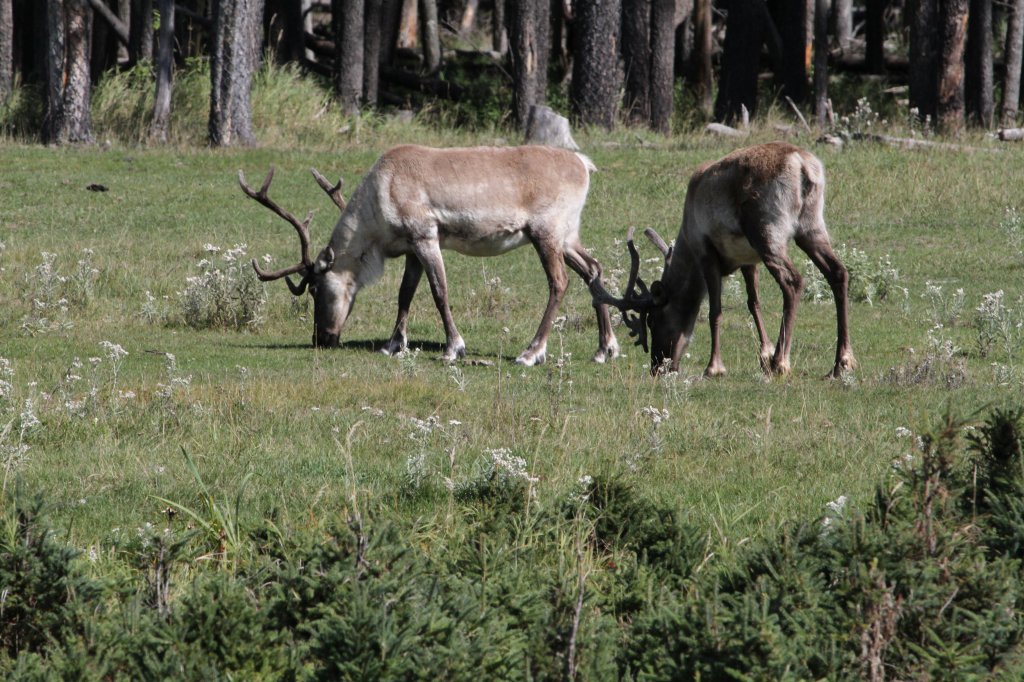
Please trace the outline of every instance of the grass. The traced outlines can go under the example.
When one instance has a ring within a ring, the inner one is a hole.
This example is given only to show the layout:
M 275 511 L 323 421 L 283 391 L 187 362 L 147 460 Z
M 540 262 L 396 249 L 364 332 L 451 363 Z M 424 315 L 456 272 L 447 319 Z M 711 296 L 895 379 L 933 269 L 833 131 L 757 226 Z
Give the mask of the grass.
M 820 514 L 839 494 L 863 502 L 905 447 L 897 428 L 923 429 L 947 408 L 966 415 L 990 404 L 1021 404 L 1024 393 L 1020 355 L 982 357 L 974 348 L 973 311 L 986 293 L 1002 289 L 1009 306 L 1023 294 L 1020 261 L 999 228 L 1024 179 L 1018 150 L 993 155 L 895 151 L 865 143 L 840 151 L 814 146 L 826 165 L 829 183 L 826 214 L 834 240 L 876 259 L 888 254 L 906 293 L 851 308 L 852 339 L 860 367 L 847 382 L 822 381 L 834 355 L 834 308 L 805 301 L 798 316 L 791 378 L 766 382 L 760 375 L 740 284 L 728 285 L 722 351 L 729 375 L 714 381 L 697 380 L 708 355 L 708 333 L 701 323 L 680 377 L 655 380 L 647 375 L 647 358 L 617 329 L 626 356 L 602 367 L 588 362 L 596 346 L 596 327 L 585 288 L 574 278 L 562 307 L 565 323 L 550 341 L 547 366 L 524 370 L 511 363 L 535 331 L 547 292 L 535 253 L 525 248 L 499 259 L 447 258 L 453 310 L 472 358 L 494 363 L 447 366 L 435 360 L 444 335 L 426 288 L 413 303 L 409 339 L 421 352 L 399 361 L 372 351 L 390 334 L 402 264 L 391 262 L 382 280 L 362 293 L 336 352 L 310 349 L 311 309 L 293 305 L 285 286 L 269 286 L 265 324 L 253 333 L 150 323 L 141 315 L 148 291 L 171 310 L 209 242 L 226 249 L 243 242 L 251 255 L 271 254 L 281 264 L 296 258 L 293 230 L 242 195 L 233 176 L 242 167 L 253 183 L 270 164 L 278 168 L 271 194 L 298 215 L 315 208 L 314 241 L 325 243 L 336 212 L 307 174 L 309 165 L 344 179 L 350 192 L 387 142 L 350 142 L 342 152 L 268 148 L 246 151 L 98 149 L 52 150 L 8 144 L 0 149 L 5 171 L 0 180 L 0 354 L 13 365 L 12 390 L 1 407 L 12 421 L 31 397 L 41 423 L 23 439 L 30 449 L 10 474 L 57 502 L 57 524 L 78 547 L 102 544 L 113 529 L 164 522 L 165 499 L 196 509 L 205 500 L 181 450 L 188 452 L 209 489 L 226 500 L 243 491 L 242 512 L 252 519 L 278 514 L 294 520 L 327 517 L 346 507 L 350 486 L 402 516 L 445 523 L 453 514 L 445 481 L 471 480 L 491 449 L 504 448 L 525 459 L 541 504 L 564 497 L 584 474 L 625 476 L 643 495 L 674 508 L 724 546 L 773 531 L 794 517 Z M 674 237 L 691 168 L 729 151 L 731 143 L 699 137 L 677 137 L 655 148 L 585 133 L 578 139 L 599 167 L 584 216 L 584 241 L 609 273 L 627 265 L 622 239 L 627 225 L 654 226 L 667 238 Z M 56 252 L 55 268 L 69 276 L 83 248 L 99 271 L 91 301 L 67 307 L 67 329 L 29 335 L 21 330 L 42 252 Z M 917 362 L 927 352 L 929 319 L 926 281 L 965 290 L 965 313 L 941 333 L 954 342 L 967 379 L 952 390 L 939 380 L 893 383 L 889 369 Z M 76 357 L 86 376 L 68 394 L 81 399 L 96 385 L 98 398 L 76 417 L 53 398 Z M 762 278 L 763 306 L 774 329 L 782 306 L 775 286 Z M 103 340 L 125 348 L 114 387 Z M 408 459 L 418 453 L 425 471 L 417 487 L 409 484 Z M 175 355 L 178 381 L 169 397 L 160 397 L 169 384 L 166 353 Z M 413 441 L 414 421 L 432 417 L 440 426 Z M 345 436 L 357 423 L 352 440 L 352 476 L 342 455 Z M 656 276 L 655 250 L 643 244 L 648 280 Z M 993 362 L 1009 366 L 1011 380 L 995 385 Z M 646 407 L 669 411 L 656 430 Z M 95 182 L 110 191 L 86 191 Z

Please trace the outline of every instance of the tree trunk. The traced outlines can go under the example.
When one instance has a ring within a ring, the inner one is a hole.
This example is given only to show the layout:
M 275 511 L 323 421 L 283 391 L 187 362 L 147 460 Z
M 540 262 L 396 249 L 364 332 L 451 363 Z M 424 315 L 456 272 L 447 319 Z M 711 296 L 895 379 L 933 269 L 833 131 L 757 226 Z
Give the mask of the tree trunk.
M 888 0 L 866 0 L 866 10 L 865 33 L 866 38 L 865 53 L 865 65 L 869 73 L 883 74 L 885 70 L 884 43 L 884 15 Z M 934 4 L 935 0 L 920 0 Z M 927 30 L 934 31 L 934 27 L 928 25 Z M 915 0 L 907 0 L 909 4 Z
M 46 9 L 47 39 L 46 68 L 46 96 L 41 137 L 45 144 L 92 143 L 90 107 L 90 39 L 92 24 L 92 10 L 87 0 L 47 0 Z
M 694 90 L 699 109 L 705 119 L 710 119 L 713 113 L 712 94 L 713 73 L 712 68 L 712 0 L 695 0 L 693 12 L 694 28 L 694 47 L 693 61 L 695 65 L 694 74 Z
M 506 12 L 506 4 L 505 0 L 494 0 L 494 5 L 492 19 L 492 49 L 503 57 L 508 52 L 508 37 L 506 31 L 506 24 L 505 20 Z
M 173 81 L 174 20 L 175 10 L 175 0 L 159 0 L 160 31 L 158 41 L 156 65 L 156 88 L 153 118 L 150 130 L 150 139 L 162 144 L 167 142 L 169 126 Z
M 965 58 L 965 103 L 967 115 L 972 122 L 986 128 L 992 127 L 994 112 L 993 79 L 993 57 L 992 0 L 970 0 L 967 46 Z
M 364 48 L 363 71 L 363 102 L 370 107 L 375 107 L 377 103 L 379 86 L 379 72 L 381 45 L 381 40 L 383 32 L 383 8 L 378 0 L 366 0 L 364 8 Z
M 256 141 L 252 129 L 250 98 L 252 77 L 259 65 L 260 55 L 263 0 L 221 0 L 213 4 L 213 34 L 211 54 L 211 90 L 209 124 L 209 138 L 211 146 L 255 145 Z
M 378 64 L 392 65 L 394 53 L 398 43 L 402 12 L 403 0 L 384 0 L 382 8 L 382 19 L 381 40 Z
M 418 29 L 419 25 L 418 16 L 418 0 L 402 0 L 401 19 L 400 17 L 398 46 L 402 48 L 407 48 L 411 49 L 416 47 L 418 43 Z
M 574 54 L 570 101 L 574 113 L 583 125 L 598 125 L 610 130 L 615 126 L 618 109 L 618 101 L 623 79 L 622 68 L 619 61 L 620 0 L 610 0 L 606 2 L 583 2 L 574 4 L 576 40 Z
M 650 124 L 653 129 L 664 134 L 670 133 L 674 99 L 675 7 L 675 0 L 653 0 L 651 23 L 651 55 Z
M 547 76 L 547 67 L 549 52 L 549 14 L 550 6 L 547 0 L 521 0 L 509 6 L 509 44 L 513 73 L 513 110 L 520 130 L 526 125 L 530 109 L 534 105 L 546 102 Z
M 807 93 L 807 65 L 808 47 L 810 43 L 807 28 L 807 0 L 782 0 L 779 4 L 779 13 L 775 18 L 775 24 L 779 29 L 782 41 L 782 73 L 776 76 L 782 87 L 782 95 L 791 98 L 794 102 L 801 103 L 805 101 Z M 734 0 L 731 4 L 730 14 L 739 2 Z M 757 55 L 760 51 L 760 45 L 757 45 Z
M 756 113 L 757 97 L 757 84 L 761 47 L 764 42 L 764 30 L 763 15 L 756 3 L 743 0 L 730 0 L 719 80 L 719 89 L 715 104 L 714 116 L 717 121 L 729 123 L 741 118 L 743 106 L 751 116 Z
M 937 90 L 938 55 L 939 45 L 938 33 L 935 29 L 938 19 L 936 0 L 908 0 L 907 7 L 910 16 L 909 39 L 909 102 L 912 110 L 916 109 L 918 117 L 922 120 L 936 121 L 938 95 Z
M 650 117 L 650 93 L 651 37 L 651 0 L 622 0 L 622 12 L 621 33 L 625 86 L 624 106 L 629 121 L 634 124 L 646 124 Z
M 355 115 L 359 112 L 363 88 L 364 40 L 364 0 L 332 0 L 332 18 L 334 27 L 336 58 L 336 66 L 334 74 L 334 89 L 343 113 L 348 116 Z
M 843 50 L 847 49 L 851 42 L 853 37 L 853 0 L 833 0 L 832 7 L 832 29 L 837 45 Z
M 14 61 L 14 54 L 13 9 L 12 0 L 0 0 L 0 107 L 8 101 L 13 89 Z
M 423 44 L 424 64 L 426 71 L 431 74 L 436 73 L 440 67 L 441 59 L 437 0 L 419 0 L 420 12 L 421 39 Z
M 819 128 L 824 129 L 827 123 L 828 99 L 828 7 L 827 0 L 816 0 L 814 10 L 814 96 L 816 121 Z
M 939 75 L 937 120 L 940 133 L 947 135 L 960 135 L 964 125 L 964 57 L 966 42 L 969 0 L 940 0 L 940 9 L 942 43 Z
M 130 25 L 131 4 L 131 0 L 117 0 L 117 15 L 121 23 L 126 27 Z M 127 42 L 121 42 L 119 45 L 117 58 L 119 63 L 127 63 L 130 58 L 129 48 Z
M 153 23 L 152 19 L 153 5 L 152 0 L 132 0 L 130 16 L 129 59 L 131 64 L 136 64 L 142 61 L 151 61 L 153 54 Z M 234 0 L 228 0 L 227 5 L 233 4 Z M 262 13 L 255 20 L 261 21 Z
M 1001 121 L 1003 126 L 1011 126 L 1015 124 L 1018 110 L 1021 80 L 1022 58 L 1024 51 L 1024 0 L 1015 0 L 1009 19 L 1006 39 L 1005 56 L 1006 67 L 1003 84 L 1003 98 L 1001 110 Z
M 64 127 L 63 123 L 64 113 L 63 90 L 65 59 L 65 0 L 46 0 L 46 26 L 45 91 L 44 111 L 41 134 L 43 144 L 61 143 L 61 135 Z

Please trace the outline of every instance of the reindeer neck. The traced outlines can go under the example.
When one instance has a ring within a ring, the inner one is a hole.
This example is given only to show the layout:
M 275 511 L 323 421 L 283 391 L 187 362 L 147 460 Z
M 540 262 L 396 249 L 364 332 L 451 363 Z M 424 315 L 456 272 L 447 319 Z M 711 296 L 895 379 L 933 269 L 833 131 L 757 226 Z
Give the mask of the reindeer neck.
M 669 305 L 674 308 L 682 324 L 682 331 L 687 337 L 691 335 L 701 306 L 707 294 L 706 282 L 699 262 L 683 240 L 679 239 L 665 268 L 662 277 L 662 283 L 669 297 Z

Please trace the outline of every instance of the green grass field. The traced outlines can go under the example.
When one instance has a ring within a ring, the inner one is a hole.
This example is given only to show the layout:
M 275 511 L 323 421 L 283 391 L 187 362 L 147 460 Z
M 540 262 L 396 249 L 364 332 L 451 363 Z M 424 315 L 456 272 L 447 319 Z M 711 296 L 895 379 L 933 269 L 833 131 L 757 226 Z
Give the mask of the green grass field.
M 449 367 L 436 360 L 444 332 L 424 284 L 413 304 L 409 342 L 422 351 L 399 360 L 375 352 L 392 327 L 402 262 L 391 261 L 382 280 L 361 293 L 337 351 L 311 349 L 311 306 L 293 304 L 285 285 L 268 286 L 264 325 L 255 331 L 201 330 L 143 315 L 148 291 L 166 316 L 174 319 L 186 281 L 211 243 L 225 250 L 243 242 L 252 256 L 271 254 L 279 264 L 293 261 L 297 248 L 292 228 L 241 195 L 234 175 L 241 168 L 255 184 L 271 164 L 277 169 L 272 195 L 299 216 L 313 208 L 316 247 L 325 243 L 337 212 L 312 181 L 308 167 L 344 178 L 349 193 L 387 143 L 366 136 L 340 150 L 163 151 L 126 148 L 62 150 L 4 145 L 0 181 L 0 352 L 14 370 L 1 404 L 5 453 L 27 444 L 23 455 L 6 457 L 5 485 L 43 491 L 56 506 L 57 524 L 78 547 L 101 546 L 112 530 L 163 522 L 164 499 L 192 507 L 199 503 L 198 486 L 181 451 L 188 451 L 214 495 L 233 498 L 248 474 L 241 505 L 247 519 L 280 514 L 294 521 L 330 516 L 345 506 L 350 486 L 401 518 L 446 519 L 452 514 L 448 486 L 473 479 L 491 449 L 506 448 L 526 461 L 540 501 L 561 499 L 582 475 L 621 475 L 649 497 L 673 508 L 725 546 L 765 532 L 796 516 L 814 516 L 839 495 L 864 501 L 908 444 L 897 430 L 927 428 L 946 410 L 969 416 L 985 406 L 1024 403 L 1024 334 L 1018 326 L 984 358 L 978 350 L 975 311 L 985 294 L 1002 289 L 1012 326 L 1024 316 L 1024 260 L 1000 229 L 1007 208 L 1023 202 L 1024 158 L 1014 147 L 1001 153 L 905 152 L 860 142 L 841 150 L 811 145 L 828 170 L 826 216 L 834 241 L 861 252 L 870 268 L 886 255 L 899 275 L 886 299 L 852 304 L 851 328 L 859 369 L 844 381 L 823 381 L 834 354 L 834 307 L 805 300 L 798 315 L 792 377 L 767 382 L 758 371 L 755 341 L 736 274 L 727 287 L 723 348 L 728 377 L 707 381 L 698 378 L 710 351 L 706 322 L 700 322 L 680 377 L 650 378 L 645 355 L 616 327 L 625 355 L 605 367 L 591 363 L 597 332 L 586 289 L 573 277 L 544 366 L 525 370 L 510 363 L 533 335 L 547 293 L 537 256 L 527 248 L 497 259 L 447 258 L 452 307 L 473 361 Z M 627 226 L 655 227 L 668 239 L 676 235 L 690 169 L 733 148 L 733 143 L 694 136 L 650 146 L 582 135 L 580 144 L 598 165 L 584 217 L 583 241 L 620 284 L 628 260 L 622 240 Z M 48 313 L 62 328 L 28 332 L 45 252 L 56 254 L 52 267 L 71 276 L 85 248 L 99 274 L 89 298 Z M 957 348 L 921 372 L 934 322 L 925 283 L 939 284 L 945 301 L 964 289 L 963 312 L 931 336 Z M 773 281 L 761 277 L 768 328 L 776 331 L 782 303 Z M 647 281 L 657 277 L 658 253 L 642 243 Z M 41 423 L 19 436 L 26 399 Z M 128 351 L 115 372 L 103 341 Z M 169 383 L 166 352 L 175 355 L 178 384 Z M 656 426 L 644 408 L 668 410 L 669 418 Z M 446 139 L 431 142 L 492 143 L 491 137 Z M 434 417 L 438 426 L 421 432 L 413 420 Z M 77 357 L 83 364 L 76 381 L 65 378 Z M 108 192 L 86 191 L 93 182 L 108 187 Z M 351 429 L 351 465 L 344 444 Z

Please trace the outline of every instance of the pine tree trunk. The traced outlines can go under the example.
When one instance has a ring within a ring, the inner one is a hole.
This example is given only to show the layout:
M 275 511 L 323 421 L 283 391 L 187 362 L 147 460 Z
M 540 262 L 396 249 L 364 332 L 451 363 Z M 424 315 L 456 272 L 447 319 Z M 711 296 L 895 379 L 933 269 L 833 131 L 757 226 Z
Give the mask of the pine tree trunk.
M 46 0 L 46 15 L 45 91 L 44 112 L 40 138 L 44 144 L 60 143 L 63 129 L 64 108 L 63 87 L 65 62 L 65 25 L 64 8 L 65 0 Z
M 961 134 L 964 124 L 964 56 L 966 43 L 969 0 L 940 0 L 940 8 L 942 43 L 939 75 L 937 120 L 940 133 L 953 136 Z
M 694 74 L 694 89 L 698 106 L 705 119 L 710 119 L 713 113 L 712 94 L 713 73 L 712 68 L 712 0 L 695 0 L 693 12 L 694 22 L 694 48 L 693 61 L 695 65 Z
M 336 62 L 334 87 L 342 112 L 349 116 L 356 115 L 359 111 L 363 88 L 364 42 L 364 0 L 333 0 L 332 7 L 336 52 Z
M 420 10 L 420 21 L 424 60 L 424 65 L 427 72 L 433 74 L 440 68 L 441 58 L 437 0 L 419 0 Z
M 716 121 L 730 123 L 740 118 L 744 106 L 751 117 L 756 113 L 757 99 L 757 84 L 761 47 L 764 42 L 764 32 L 763 15 L 755 3 L 744 0 L 731 0 L 729 7 L 719 80 L 719 89 L 715 104 L 714 117 Z
M 209 138 L 211 146 L 255 145 L 256 141 L 253 133 L 250 100 L 252 77 L 259 65 L 261 41 L 263 0 L 220 0 L 213 4 L 213 36 L 211 50 L 211 91 L 209 125 Z
M 90 38 L 92 30 L 93 13 L 88 0 L 65 0 L 66 32 L 66 82 L 64 88 L 63 121 L 63 129 L 59 136 L 61 140 L 73 143 L 92 143 L 90 100 L 91 88 L 90 59 Z
M 175 0 L 159 0 L 160 29 L 158 39 L 156 66 L 156 88 L 153 118 L 150 130 L 150 139 L 159 143 L 166 143 L 168 138 L 173 82 L 173 56 Z
M 615 127 L 618 110 L 618 100 L 623 80 L 622 68 L 619 61 L 620 0 L 574 3 L 576 40 L 574 55 L 570 100 L 573 111 L 583 125 L 598 125 L 610 130 Z
M 814 72 L 813 79 L 816 122 L 820 129 L 824 129 L 827 123 L 828 97 L 828 7 L 827 0 L 816 0 L 814 10 Z
M 268 21 L 267 38 L 268 45 L 272 48 L 275 60 L 279 64 L 285 64 L 302 61 L 305 53 L 304 34 L 303 3 L 299 0 L 266 0 L 266 13 Z
M 918 117 L 922 120 L 929 119 L 935 123 L 937 110 L 937 84 L 939 37 L 935 27 L 938 21 L 937 0 L 908 0 L 906 8 L 909 14 L 909 103 L 912 110 L 916 109 Z
M 621 32 L 625 87 L 625 98 L 624 103 L 626 114 L 632 124 L 646 124 L 650 117 L 651 15 L 651 0 L 622 0 L 622 13 Z
M 525 127 L 531 106 L 546 102 L 547 69 L 549 50 L 549 5 L 547 0 L 521 0 L 509 6 L 509 46 L 513 72 L 513 109 L 519 128 Z
M 832 9 L 832 29 L 836 42 L 841 49 L 845 50 L 851 42 L 853 37 L 853 4 L 852 0 L 833 0 Z
M 4 105 L 10 97 L 13 88 L 14 56 L 13 48 L 14 44 L 13 21 L 13 11 L 12 0 L 0 0 L 0 106 Z
M 509 47 L 509 41 L 506 30 L 506 0 L 494 0 L 494 6 L 492 18 L 492 49 L 503 57 L 507 52 Z
M 651 67 L 650 124 L 654 130 L 666 134 L 670 132 L 674 101 L 675 7 L 675 0 L 653 0 L 651 23 Z
M 152 0 L 133 0 L 130 12 L 129 55 L 130 64 L 134 64 L 144 61 L 151 61 L 153 54 L 153 27 L 152 16 L 153 4 Z M 226 4 L 231 5 L 235 0 L 228 0 Z M 262 15 L 258 18 L 261 22 Z M 220 3 L 214 2 L 215 6 Z
M 988 128 L 992 126 L 994 113 L 993 78 L 993 42 L 992 19 L 992 0 L 970 0 L 967 46 L 965 58 L 965 104 L 968 117 L 975 124 Z
M 381 47 L 381 43 L 383 32 L 384 9 L 378 0 L 366 0 L 364 8 L 364 48 L 363 71 L 363 85 L 362 94 L 364 103 L 371 107 L 375 107 L 377 103 L 379 86 L 379 71 Z
M 1015 126 L 1018 111 L 1021 81 L 1022 61 L 1022 53 L 1024 53 L 1024 0 L 1015 0 L 1009 17 L 1005 49 L 1005 58 L 1006 68 L 1003 84 L 1003 98 L 1001 110 L 1001 122 L 1003 126 Z

